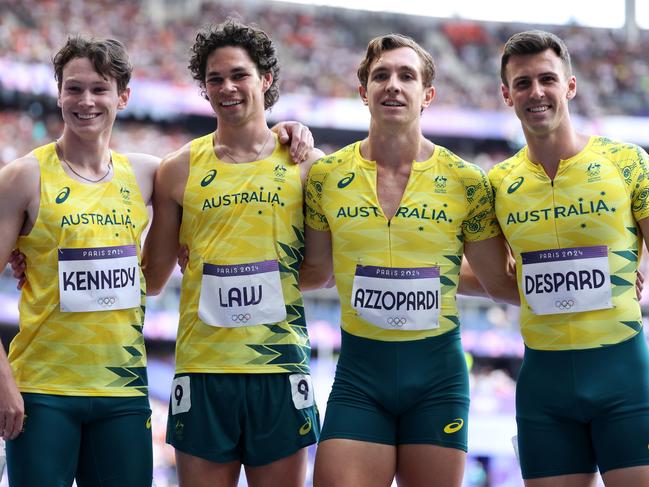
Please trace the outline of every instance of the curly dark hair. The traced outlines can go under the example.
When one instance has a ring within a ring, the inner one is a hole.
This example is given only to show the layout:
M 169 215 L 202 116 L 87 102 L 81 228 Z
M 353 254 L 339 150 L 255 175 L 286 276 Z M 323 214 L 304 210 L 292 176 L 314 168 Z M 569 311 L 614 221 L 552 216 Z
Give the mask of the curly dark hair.
M 85 58 L 89 59 L 97 73 L 106 78 L 111 77 L 115 79 L 117 83 L 118 92 L 121 93 L 126 89 L 131 78 L 133 67 L 129 60 L 129 57 L 123 44 L 118 40 L 86 37 L 77 35 L 68 37 L 67 42 L 53 57 L 54 75 L 57 82 L 59 92 L 61 91 L 63 70 L 66 64 L 75 58 Z
M 196 41 L 191 49 L 192 55 L 188 66 L 194 79 L 198 81 L 203 91 L 203 95 L 206 99 L 206 66 L 209 55 L 217 49 L 230 46 L 244 48 L 256 66 L 260 76 L 271 72 L 273 79 L 272 84 L 264 94 L 264 101 L 265 109 L 272 107 L 277 101 L 279 97 L 279 65 L 275 48 L 269 36 L 262 30 L 253 25 L 247 25 L 229 17 L 222 23 L 216 26 L 210 26 L 197 34 Z

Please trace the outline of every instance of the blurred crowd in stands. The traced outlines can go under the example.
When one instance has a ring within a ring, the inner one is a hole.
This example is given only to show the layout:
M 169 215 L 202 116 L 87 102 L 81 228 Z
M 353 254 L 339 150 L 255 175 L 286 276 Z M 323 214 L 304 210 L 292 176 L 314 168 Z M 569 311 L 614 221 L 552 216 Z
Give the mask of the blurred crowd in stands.
M 356 69 L 369 39 L 383 33 L 398 32 L 410 35 L 431 51 L 438 65 L 437 88 L 437 104 L 473 109 L 504 109 L 499 93 L 499 55 L 504 42 L 514 32 L 531 26 L 444 19 L 300 6 L 267 1 L 261 2 L 222 0 L 123 0 L 116 2 L 109 0 L 0 0 L 0 56 L 33 63 L 49 63 L 53 52 L 63 44 L 68 34 L 81 33 L 117 37 L 126 43 L 136 67 L 135 76 L 178 84 L 193 84 L 187 69 L 190 48 L 198 28 L 207 23 L 217 23 L 229 16 L 256 23 L 270 33 L 278 47 L 282 67 L 281 88 L 284 93 L 303 93 L 329 97 L 355 97 L 357 92 Z M 634 43 L 628 43 L 623 30 L 594 29 L 575 26 L 543 26 L 564 38 L 569 46 L 579 81 L 579 95 L 572 107 L 576 112 L 589 117 L 607 114 L 649 115 L 649 31 L 640 31 Z

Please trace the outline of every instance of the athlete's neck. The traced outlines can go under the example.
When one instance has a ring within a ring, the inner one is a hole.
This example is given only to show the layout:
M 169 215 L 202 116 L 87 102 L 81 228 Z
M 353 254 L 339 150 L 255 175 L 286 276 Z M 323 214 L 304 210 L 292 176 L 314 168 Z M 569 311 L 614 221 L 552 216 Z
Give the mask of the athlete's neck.
M 85 169 L 91 172 L 103 172 L 111 159 L 109 144 L 110 138 L 110 132 L 102 135 L 93 139 L 84 138 L 80 137 L 69 130 L 64 129 L 63 135 L 57 141 L 58 148 L 68 163 L 79 169 Z
M 397 168 L 402 165 L 409 165 L 414 161 L 424 161 L 430 158 L 434 151 L 434 144 L 428 140 L 424 138 L 418 126 L 413 130 L 382 130 L 373 123 L 370 126 L 369 136 L 361 142 L 361 153 L 365 159 L 376 161 L 377 165 L 387 167 Z
M 272 154 L 274 147 L 272 134 L 270 130 L 265 123 L 249 124 L 237 127 L 231 127 L 224 124 L 220 125 L 215 132 L 213 140 L 215 152 L 220 159 L 231 160 L 230 162 L 248 162 L 262 159 Z
M 544 135 L 538 135 L 526 133 L 525 134 L 528 147 L 527 154 L 530 161 L 541 165 L 549 177 L 553 179 L 557 173 L 560 162 L 576 155 L 585 148 L 590 136 L 579 133 L 571 125 L 568 129 L 562 130 L 556 130 Z

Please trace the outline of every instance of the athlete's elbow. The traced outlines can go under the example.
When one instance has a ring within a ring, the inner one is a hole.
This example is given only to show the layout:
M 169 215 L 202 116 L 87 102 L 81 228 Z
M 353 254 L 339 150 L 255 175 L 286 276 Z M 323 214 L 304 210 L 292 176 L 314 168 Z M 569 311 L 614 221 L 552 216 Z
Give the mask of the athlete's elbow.
M 328 272 L 324 272 L 316 267 L 311 267 L 302 265 L 299 274 L 299 286 L 302 291 L 306 291 L 318 289 L 325 287 L 331 287 L 330 283 L 333 281 L 332 275 Z

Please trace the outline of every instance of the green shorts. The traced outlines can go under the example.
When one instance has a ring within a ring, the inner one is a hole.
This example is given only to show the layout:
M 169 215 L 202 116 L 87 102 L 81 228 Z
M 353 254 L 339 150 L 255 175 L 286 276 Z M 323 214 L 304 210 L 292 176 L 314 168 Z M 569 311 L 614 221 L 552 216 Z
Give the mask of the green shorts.
M 523 479 L 571 474 L 596 472 L 598 466 L 601 473 L 615 469 L 649 464 L 649 355 L 643 331 L 623 343 L 601 348 L 569 351 L 542 351 L 526 348 L 517 386 L 517 400 L 518 443 Z
M 179 451 L 217 463 L 237 461 L 250 466 L 261 466 L 291 455 L 303 448 L 316 442 L 320 431 L 320 424 L 310 376 L 302 374 L 277 373 L 269 374 L 230 374 L 198 373 L 198 374 L 177 374 L 172 385 L 167 430 L 167 442 Z
M 84 397 L 23 393 L 26 416 L 24 430 L 17 438 L 6 442 L 8 480 L 12 487 L 58 487 L 71 486 L 75 477 L 78 487 L 150 487 L 152 482 L 152 457 L 151 412 L 147 397 Z
M 328 401 L 321 441 L 334 438 L 351 439 L 391 445 L 408 444 L 432 444 L 467 451 L 469 388 L 467 367 L 461 345 L 459 328 L 443 335 L 414 341 L 399 342 L 379 341 L 355 336 L 343 331 L 341 352 L 331 393 Z

